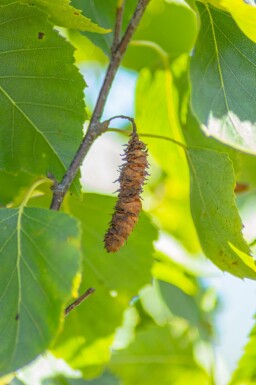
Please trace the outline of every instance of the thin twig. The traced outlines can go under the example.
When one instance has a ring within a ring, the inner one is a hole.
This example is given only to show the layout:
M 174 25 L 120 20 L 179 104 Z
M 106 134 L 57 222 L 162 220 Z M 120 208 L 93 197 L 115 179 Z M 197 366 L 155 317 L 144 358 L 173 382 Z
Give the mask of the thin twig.
M 114 53 L 116 49 L 120 42 L 121 33 L 122 29 L 123 16 L 124 10 L 125 0 L 121 0 L 117 2 L 116 17 L 116 22 L 114 32 L 114 38 L 112 46 L 112 54 Z
M 122 115 L 119 115 L 112 117 L 102 123 L 103 124 L 107 126 L 109 126 L 110 122 L 115 119 L 124 119 L 128 120 L 132 123 L 133 131 L 134 135 L 137 131 L 137 129 L 136 124 L 134 118 L 128 117 L 130 116 Z
M 55 185 L 53 189 L 53 197 L 50 209 L 59 210 L 65 195 L 72 183 L 82 163 L 92 144 L 98 136 L 100 136 L 106 129 L 103 124 L 99 124 L 104 108 L 110 89 L 124 54 L 131 39 L 141 19 L 150 0 L 139 0 L 137 6 L 124 34 L 124 35 L 116 49 L 112 53 L 110 63 L 105 76 L 104 81 L 99 94 L 87 132 L 74 158 L 60 184 Z
M 95 289 L 93 288 L 89 288 L 88 290 L 77 299 L 65 309 L 65 316 L 67 316 L 71 311 L 77 307 L 86 299 L 94 293 Z

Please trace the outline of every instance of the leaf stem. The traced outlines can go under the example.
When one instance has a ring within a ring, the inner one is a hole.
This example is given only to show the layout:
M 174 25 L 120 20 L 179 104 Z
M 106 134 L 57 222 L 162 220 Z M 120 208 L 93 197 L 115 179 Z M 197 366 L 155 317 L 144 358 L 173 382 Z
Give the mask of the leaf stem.
M 169 56 L 167 52 L 158 44 L 152 41 L 144 40 L 133 40 L 130 44 L 132 45 L 130 46 L 147 47 L 153 49 L 154 51 L 158 53 L 162 61 L 164 68 L 167 69 L 169 68 Z
M 186 151 L 188 148 L 186 145 L 170 137 L 154 134 L 143 133 L 139 133 L 139 136 L 142 137 L 148 137 L 165 140 L 169 141 L 181 147 Z M 130 132 L 125 130 L 121 130 L 116 128 L 112 128 L 112 127 L 108 129 L 108 132 L 115 132 L 126 135 L 130 135 Z M 115 118 L 122 117 L 120 116 L 116 116 L 118 117 L 113 117 Z M 113 119 L 112 117 L 110 120 Z M 132 119 L 131 117 L 129 120 Z
M 106 131 L 106 128 L 100 121 L 105 105 L 110 89 L 124 54 L 131 39 L 141 19 L 150 0 L 138 0 L 138 4 L 122 38 L 115 50 L 111 50 L 111 59 L 99 94 L 87 132 L 74 158 L 61 182 L 56 184 L 53 188 L 53 197 L 50 209 L 59 210 L 65 195 L 72 183 L 85 157 L 96 138 Z
M 153 138 L 166 140 L 171 142 L 181 147 L 185 150 L 187 150 L 187 146 L 181 142 L 177 140 L 170 137 L 159 135 L 154 134 L 140 133 L 139 135 L 143 137 L 149 137 Z
M 43 184 L 53 184 L 53 181 L 51 179 L 47 178 L 44 178 L 37 180 L 30 188 L 26 194 L 20 206 L 20 209 L 18 209 L 22 212 L 24 207 L 26 206 L 28 202 L 34 191 L 39 186 Z
M 94 288 L 90 288 L 88 289 L 87 289 L 85 293 L 84 293 L 77 299 L 72 303 L 65 309 L 65 316 L 66 316 L 73 310 L 77 307 L 86 299 L 94 293 L 95 289 Z

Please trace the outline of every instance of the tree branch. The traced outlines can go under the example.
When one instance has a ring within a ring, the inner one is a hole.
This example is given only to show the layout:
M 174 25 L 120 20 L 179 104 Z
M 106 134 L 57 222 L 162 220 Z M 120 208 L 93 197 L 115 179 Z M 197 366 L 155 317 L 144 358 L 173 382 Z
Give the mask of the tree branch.
M 133 15 L 121 40 L 117 47 L 111 51 L 111 60 L 104 79 L 89 125 L 87 132 L 74 158 L 62 180 L 61 183 L 57 183 L 53 188 L 53 197 L 51 205 L 51 209 L 58 210 L 61 205 L 65 195 L 73 181 L 86 155 L 95 139 L 108 129 L 105 126 L 99 123 L 103 112 L 110 89 L 124 54 L 131 39 L 141 19 L 150 0 L 139 0 L 137 6 Z M 120 24 L 120 19 L 116 21 Z M 116 27 L 116 29 L 120 27 Z
M 77 307 L 86 299 L 94 293 L 95 289 L 93 288 L 89 288 L 88 290 L 77 299 L 65 309 L 65 316 L 66 316 L 73 310 Z

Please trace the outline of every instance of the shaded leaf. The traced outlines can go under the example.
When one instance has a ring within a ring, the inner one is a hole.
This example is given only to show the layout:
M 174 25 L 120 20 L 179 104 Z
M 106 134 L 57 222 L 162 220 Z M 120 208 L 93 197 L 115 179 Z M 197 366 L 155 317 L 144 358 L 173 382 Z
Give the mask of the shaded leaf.
M 115 198 L 94 194 L 85 194 L 83 202 L 81 202 L 69 197 L 69 209 L 71 214 L 81 221 L 83 233 L 82 247 L 85 256 L 83 265 L 85 273 L 81 285 L 81 293 L 89 287 L 96 288 L 95 293 L 83 304 L 76 309 L 67 317 L 64 330 L 58 340 L 54 349 L 54 354 L 65 359 L 73 368 L 81 369 L 86 377 L 92 377 L 101 373 L 102 367 L 110 360 L 110 346 L 113 340 L 113 335 L 117 327 L 121 325 L 123 313 L 131 300 L 138 292 L 140 288 L 150 282 L 151 278 L 150 270 L 152 265 L 153 241 L 156 237 L 156 231 L 145 215 L 141 214 L 139 221 L 124 247 L 118 253 L 107 253 L 104 248 L 103 240 L 115 202 Z
M 190 148 L 187 153 L 191 177 L 191 209 L 192 215 L 202 247 L 206 256 L 212 260 L 221 270 L 226 271 L 238 277 L 256 279 L 256 269 L 255 262 L 251 256 L 249 248 L 242 235 L 242 225 L 235 202 L 234 190 L 235 186 L 235 181 L 232 163 L 227 154 L 210 150 L 196 149 Z
M 198 285 L 198 296 L 193 296 L 189 295 L 182 290 L 178 287 L 166 282 L 160 281 L 159 280 L 158 284 L 160 292 L 163 298 L 165 303 L 173 315 L 187 320 L 192 327 L 196 327 L 200 333 L 200 337 L 204 339 L 208 339 L 212 337 L 212 327 L 211 322 L 210 315 L 203 311 L 201 307 L 204 294 L 204 290 Z
M 197 3 L 201 18 L 201 27 L 191 64 L 192 98 L 192 107 L 203 128 L 208 135 L 213 136 L 219 140 L 241 150 L 256 154 L 256 112 L 255 107 L 256 91 L 256 77 L 255 44 L 244 35 L 237 26 L 230 15 L 211 6 Z
M 187 383 L 195 385 L 205 385 L 207 377 L 203 370 L 199 367 L 194 358 L 192 345 L 185 336 L 174 336 L 168 325 L 164 327 L 151 327 L 137 333 L 135 341 L 126 349 L 114 352 L 110 367 L 113 372 L 121 378 L 123 385 L 145 384 L 154 385 L 161 379 L 161 385 L 183 384 Z
M 175 321 L 177 317 L 180 319 L 176 322 L 182 323 L 185 319 L 191 328 L 199 330 L 198 337 L 209 340 L 212 336 L 213 313 L 216 308 L 217 302 L 216 296 L 213 291 L 210 292 L 200 280 L 186 270 L 186 267 L 171 261 L 171 259 L 161 253 L 157 252 L 156 256 L 156 260 L 153 266 L 152 272 L 157 278 L 151 286 L 147 286 L 140 291 L 140 300 L 144 309 L 154 320 L 158 325 L 162 326 L 169 322 Z
M 40 175 L 50 172 L 58 178 L 60 178 L 70 163 L 78 147 L 82 137 L 82 128 L 85 117 L 83 94 L 84 81 L 73 63 L 73 48 L 55 31 L 47 20 L 46 14 L 36 8 L 23 5 L 12 4 L 1 8 L 0 17 L 0 30 L 1 40 L 0 44 L 1 66 L 0 89 L 0 115 L 1 119 L 0 138 L 1 149 L 0 158 L 0 167 L 12 172 L 22 169 Z
M 0 241 L 0 298 L 1 306 L 0 329 L 0 376 L 13 371 L 28 363 L 38 355 L 48 348 L 58 332 L 60 325 L 60 321 L 64 316 L 64 307 L 67 301 L 71 297 L 73 288 L 80 266 L 79 233 L 77 221 L 65 214 L 37 208 L 26 208 L 22 206 L 18 209 L 0 209 L 1 228 Z

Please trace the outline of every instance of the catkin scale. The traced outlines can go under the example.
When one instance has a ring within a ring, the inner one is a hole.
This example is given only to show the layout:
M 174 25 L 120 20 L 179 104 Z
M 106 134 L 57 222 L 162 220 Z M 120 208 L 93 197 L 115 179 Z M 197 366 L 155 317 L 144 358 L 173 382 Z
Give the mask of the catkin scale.
M 131 139 L 129 141 L 125 151 L 124 158 L 125 163 L 120 168 L 120 176 L 118 180 L 120 184 L 120 187 L 118 197 L 109 227 L 105 235 L 104 241 L 106 250 L 109 252 L 117 252 L 123 245 L 132 231 L 138 219 L 142 206 L 140 196 L 145 179 L 148 174 L 146 170 L 148 166 L 146 145 L 140 140 L 136 132 L 133 132 Z

